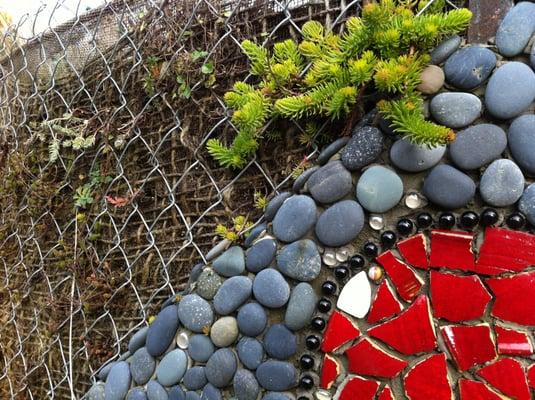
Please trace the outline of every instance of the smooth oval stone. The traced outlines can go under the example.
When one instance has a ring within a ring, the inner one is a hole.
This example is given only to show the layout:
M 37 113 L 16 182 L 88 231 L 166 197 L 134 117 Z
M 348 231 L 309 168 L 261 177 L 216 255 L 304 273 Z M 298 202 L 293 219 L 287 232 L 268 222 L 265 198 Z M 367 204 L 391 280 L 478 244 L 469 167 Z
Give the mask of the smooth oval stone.
M 513 158 L 516 162 L 528 175 L 533 176 L 535 175 L 535 115 L 522 115 L 514 120 L 510 126 L 508 134 L 509 147 Z
M 256 273 L 269 266 L 274 259 L 277 249 L 277 245 L 275 240 L 268 238 L 259 241 L 252 246 L 246 253 L 246 267 L 249 272 Z
M 264 233 L 267 229 L 267 224 L 264 222 L 254 227 L 249 231 L 249 235 L 245 238 L 244 243 L 245 247 L 250 247 L 259 236 Z
M 274 391 L 286 391 L 296 386 L 297 382 L 297 372 L 293 365 L 287 362 L 272 360 L 268 360 L 259 366 L 256 371 L 256 377 L 259 383 L 264 389 Z
M 188 353 L 191 358 L 196 361 L 203 363 L 207 361 L 214 352 L 215 348 L 209 337 L 201 334 L 191 336 L 189 339 Z
M 323 245 L 334 247 L 338 247 L 347 244 L 357 237 L 364 225 L 364 213 L 361 206 L 355 201 L 351 200 L 343 200 L 333 205 L 321 214 L 316 225 L 315 232 L 317 237 Z
M 185 400 L 202 400 L 200 395 L 193 391 L 188 391 L 185 396 Z
M 112 367 L 108 375 L 105 386 L 105 396 L 104 396 L 106 400 L 122 400 L 125 398 L 130 386 L 131 381 L 131 377 L 128 363 L 124 361 L 119 361 Z
M 420 73 L 420 82 L 416 88 L 419 91 L 424 94 L 432 94 L 436 93 L 443 87 L 445 79 L 444 71 L 439 67 L 435 65 L 429 65 Z
M 87 400 L 105 400 L 105 384 L 102 382 L 97 382 L 92 385 L 92 386 L 86 394 L 86 396 L 82 399 Z
M 196 283 L 195 288 L 196 288 L 195 292 L 202 297 L 208 300 L 212 300 L 216 294 L 223 282 L 223 278 L 219 275 L 211 268 L 205 268 L 200 275 Z
M 205 373 L 205 368 L 201 366 L 195 366 L 187 370 L 183 378 L 183 383 L 187 390 L 199 390 L 203 388 L 207 383 L 207 379 Z
M 474 196 L 476 188 L 475 184 L 470 177 L 458 170 L 448 165 L 438 165 L 432 170 L 424 181 L 423 190 L 424 195 L 432 202 L 447 209 L 454 209 L 466 206 Z
M 178 306 L 178 315 L 181 322 L 184 326 L 194 332 L 202 332 L 207 327 L 211 326 L 214 318 L 213 310 L 208 302 L 196 294 L 190 294 L 183 297 Z
M 205 258 L 208 261 L 210 261 L 219 255 L 229 247 L 229 246 L 232 242 L 228 239 L 223 239 L 213 247 L 211 249 L 206 255 Z
M 226 277 L 230 277 L 242 274 L 245 269 L 245 258 L 244 253 L 242 248 L 238 246 L 233 246 L 227 250 L 222 254 L 213 262 L 212 266 L 215 271 L 221 275 Z
M 520 199 L 518 207 L 520 211 L 526 215 L 526 217 L 531 224 L 535 225 L 535 184 L 530 184 L 526 189 Z
M 270 268 L 262 270 L 260 273 L 258 273 L 253 283 L 253 292 L 256 299 L 260 304 L 270 308 L 278 308 L 284 306 L 288 301 L 290 294 L 290 287 L 284 278 L 277 270 Z
M 317 208 L 313 199 L 305 195 L 294 195 L 285 201 L 279 209 L 273 221 L 273 233 L 277 239 L 286 242 L 292 242 L 302 237 L 312 228 L 316 221 L 317 215 Z
M 201 398 L 201 400 L 223 400 L 220 390 L 216 388 L 216 387 L 209 383 L 210 384 L 207 384 L 203 390 Z
M 134 354 L 137 350 L 145 345 L 149 327 L 145 326 L 137 331 L 134 335 L 130 338 L 128 346 L 128 351 L 132 354 Z
M 421 172 L 433 167 L 442 159 L 446 151 L 446 146 L 439 146 L 431 148 L 424 145 L 419 145 L 411 142 L 405 139 L 398 139 L 392 146 L 390 150 L 390 158 L 393 164 L 399 169 L 410 172 Z
M 318 164 L 322 165 L 328 162 L 330 158 L 345 146 L 348 142 L 350 138 L 348 137 L 343 137 L 338 139 L 331 143 L 322 150 L 316 160 Z
M 218 291 L 213 301 L 214 308 L 217 313 L 221 315 L 227 315 L 233 312 L 241 306 L 252 294 L 252 283 L 251 279 L 245 276 L 236 276 L 226 280 Z
M 377 159 L 382 151 L 383 147 L 383 135 L 379 129 L 369 126 L 357 128 L 353 133 L 353 135 L 341 153 L 341 161 L 346 168 L 351 171 L 356 171 L 371 163 Z
M 307 182 L 311 175 L 316 172 L 319 168 L 319 166 L 313 166 L 302 173 L 296 178 L 292 187 L 292 191 L 295 193 L 299 193 L 304 189 Z
M 110 370 L 114 366 L 117 361 L 113 361 L 106 364 L 98 371 L 97 376 L 100 380 L 104 381 L 106 380 Z
M 488 111 L 495 117 L 502 119 L 509 119 L 518 116 L 532 103 L 535 98 L 535 74 L 531 68 L 525 64 L 518 62 L 510 62 L 497 69 L 489 80 L 485 93 L 485 103 Z
M 532 47 L 530 54 L 530 63 L 531 67 L 535 69 L 535 42 L 534 45 Z
M 450 157 L 457 166 L 465 170 L 473 170 L 481 167 L 500 157 L 507 145 L 507 138 L 505 133 L 500 127 L 490 124 L 480 124 L 468 128 L 458 133 L 454 142 L 450 144 L 449 151 Z
M 270 357 L 281 360 L 287 360 L 297 352 L 297 340 L 295 336 L 287 327 L 282 324 L 273 324 L 267 331 L 263 339 L 265 351 Z
M 260 392 L 260 388 L 258 383 L 253 373 L 247 370 L 239 369 L 236 373 L 233 380 L 234 395 L 236 396 L 238 400 L 256 400 Z
M 184 400 L 186 399 L 186 395 L 182 388 L 179 386 L 173 386 L 168 393 L 169 399 L 170 400 Z
M 255 370 L 261 363 L 263 359 L 264 355 L 264 349 L 262 344 L 256 339 L 249 337 L 242 337 L 238 343 L 236 347 L 239 359 L 245 367 L 251 370 Z
M 268 392 L 264 397 L 263 395 L 262 400 L 292 400 L 292 398 L 286 394 L 285 393 L 275 392 Z
M 146 391 L 148 400 L 168 400 L 168 396 L 167 391 L 163 388 L 161 384 L 153 380 L 149 381 L 151 382 L 148 382 Z
M 267 316 L 265 311 L 263 307 L 257 303 L 249 303 L 240 308 L 237 317 L 238 327 L 240 332 L 244 335 L 254 337 L 258 335 L 263 332 L 267 324 Z
M 300 283 L 292 289 L 285 315 L 284 322 L 286 326 L 294 331 L 297 331 L 304 328 L 309 325 L 311 319 L 314 313 L 318 299 L 312 286 L 307 283 L 304 282 Z
M 448 38 L 447 38 L 440 43 L 431 53 L 431 64 L 438 65 L 445 61 L 449 57 L 458 49 L 461 43 L 461 37 L 457 35 L 454 35 Z
M 234 343 L 238 336 L 238 327 L 237 322 L 235 318 L 230 316 L 219 318 L 215 323 L 211 326 L 210 337 L 213 343 L 218 347 L 227 347 Z
M 311 239 L 304 239 L 292 243 L 284 247 L 277 256 L 277 265 L 279 270 L 285 275 L 291 278 L 301 281 L 310 281 L 315 279 L 319 274 L 321 270 L 321 259 L 316 245 Z
M 146 384 L 152 376 L 156 367 L 156 363 L 155 359 L 151 356 L 145 347 L 142 347 L 135 352 L 130 362 L 130 372 L 132 377 L 137 384 L 142 385 Z
M 265 208 L 264 217 L 268 222 L 273 220 L 277 212 L 286 199 L 292 196 L 292 192 L 281 192 L 271 199 Z
M 482 175 L 479 188 L 481 195 L 484 201 L 489 204 L 496 207 L 504 207 L 514 204 L 521 196 L 524 190 L 525 180 L 520 168 L 512 161 L 507 159 L 501 159 L 493 161 Z
M 319 169 L 308 179 L 307 186 L 311 195 L 316 201 L 324 204 L 334 202 L 346 196 L 351 191 L 352 185 L 352 178 L 351 174 L 343 165 L 340 161 L 332 161 Z
M 403 183 L 400 177 L 393 171 L 382 166 L 372 166 L 362 174 L 358 182 L 356 192 L 359 203 L 368 211 L 379 213 L 385 212 L 397 205 L 403 195 Z
M 160 362 L 156 370 L 156 376 L 158 381 L 165 386 L 171 386 L 179 382 L 184 375 L 188 366 L 188 358 L 186 353 L 180 349 L 175 349 L 164 356 Z
M 142 388 L 137 387 L 130 390 L 126 398 L 126 400 L 148 400 L 147 395 L 144 389 Z
M 159 312 L 159 313 L 154 321 L 149 327 L 146 340 L 146 347 L 149 354 L 155 357 L 161 355 L 168 349 L 176 334 L 179 325 L 177 307 L 174 305 L 170 305 Z
M 470 46 L 459 49 L 449 57 L 444 66 L 445 75 L 448 82 L 459 89 L 472 89 L 483 83 L 489 76 L 496 65 L 496 55 L 489 49 L 477 46 Z
M 496 45 L 500 53 L 507 57 L 515 56 L 521 54 L 535 31 L 535 4 L 528 2 L 521 2 L 514 7 L 511 8 L 505 16 L 498 28 L 496 35 Z
M 431 114 L 436 121 L 442 125 L 453 128 L 461 128 L 469 125 L 477 119 L 481 115 L 482 109 L 482 104 L 478 97 L 470 93 L 445 92 L 437 95 L 430 101 L 430 110 Z
M 207 362 L 205 370 L 206 376 L 209 382 L 216 387 L 221 388 L 227 386 L 232 380 L 237 369 L 237 363 L 236 356 L 232 350 L 225 348 L 216 351 Z

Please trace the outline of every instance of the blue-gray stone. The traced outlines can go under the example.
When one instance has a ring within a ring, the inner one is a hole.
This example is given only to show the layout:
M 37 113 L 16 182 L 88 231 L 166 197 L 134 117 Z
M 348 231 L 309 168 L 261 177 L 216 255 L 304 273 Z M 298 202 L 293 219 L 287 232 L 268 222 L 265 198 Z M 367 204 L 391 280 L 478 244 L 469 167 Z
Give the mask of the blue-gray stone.
M 247 270 L 251 272 L 256 273 L 270 265 L 274 258 L 277 250 L 277 245 L 274 239 L 269 238 L 265 238 L 260 240 L 248 249 L 246 253 L 246 266 Z
M 146 340 L 146 347 L 149 353 L 150 354 L 155 357 L 161 355 L 168 349 L 176 334 L 179 325 L 177 307 L 174 305 L 170 305 L 159 312 L 159 313 L 154 321 L 149 327 Z
M 526 215 L 526 217 L 531 224 L 535 225 L 535 184 L 530 184 L 526 189 L 520 199 L 518 207 L 520 211 Z
M 251 370 L 255 370 L 259 366 L 263 360 L 264 354 L 264 349 L 262 344 L 257 339 L 249 337 L 242 337 L 238 343 L 236 348 L 238 357 L 243 365 L 247 368 Z
M 398 139 L 392 146 L 390 150 L 390 158 L 392 163 L 399 169 L 409 172 L 421 172 L 433 167 L 442 159 L 446 151 L 446 146 L 440 146 L 429 148 L 428 146 L 415 144 L 406 139 Z
M 184 400 L 186 399 L 186 395 L 182 388 L 179 386 L 174 386 L 169 390 L 168 394 L 169 400 Z
M 244 245 L 249 248 L 259 236 L 267 230 L 267 225 L 265 222 L 257 225 L 252 228 L 249 232 L 249 234 L 244 241 Z
M 307 183 L 307 187 L 311 195 L 317 202 L 326 204 L 334 202 L 346 196 L 352 190 L 352 178 L 351 174 L 343 165 L 340 161 L 332 161 L 319 169 L 310 177 Z
M 509 146 L 512 156 L 515 161 L 528 175 L 533 176 L 535 175 L 535 115 L 522 115 L 513 121 L 509 128 L 508 135 Z
M 144 389 L 139 387 L 138 387 L 131 389 L 128 393 L 126 400 L 148 400 L 147 395 Z
M 212 300 L 222 284 L 223 278 L 219 275 L 211 268 L 205 268 L 200 275 L 195 285 L 195 293 L 208 300 Z
M 180 381 L 184 375 L 188 366 L 188 358 L 186 353 L 180 349 L 175 349 L 164 356 L 157 367 L 156 372 L 157 379 L 163 386 L 170 386 L 174 385 Z
M 83 400 L 105 400 L 105 384 L 102 382 L 96 382 L 96 383 L 92 385 L 92 386 L 83 398 Z
M 130 386 L 131 381 L 131 377 L 128 363 L 124 361 L 120 361 L 115 364 L 111 369 L 108 375 L 105 386 L 105 400 L 122 400 L 125 398 Z
M 261 398 L 263 399 L 261 400 L 292 400 L 292 397 L 284 393 L 276 392 L 269 392 Z
M 218 256 L 229 247 L 232 242 L 228 239 L 223 239 L 209 250 L 205 257 L 206 261 L 210 261 L 213 259 Z
M 307 283 L 304 282 L 300 283 L 292 289 L 285 315 L 284 322 L 286 326 L 294 331 L 302 329 L 308 325 L 314 313 L 318 299 L 313 287 Z
M 223 348 L 218 350 L 211 356 L 206 365 L 205 371 L 208 381 L 216 387 L 221 388 L 227 386 L 232 380 L 237 369 L 237 361 L 235 353 L 231 350 L 227 348 Z
M 292 191 L 296 193 L 300 193 L 305 186 L 309 179 L 311 175 L 319 169 L 319 166 L 313 166 L 302 173 L 296 178 L 292 187 Z
M 369 126 L 356 128 L 353 135 L 341 153 L 341 160 L 343 164 L 348 170 L 353 171 L 360 170 L 360 169 L 376 160 L 382 151 L 383 147 L 383 135 L 379 129 Z
M 275 324 L 268 328 L 263 340 L 265 351 L 270 357 L 281 360 L 287 360 L 295 354 L 297 350 L 297 340 L 295 335 L 283 324 Z
M 321 214 L 317 222 L 315 230 L 316 235 L 322 244 L 327 246 L 336 247 L 344 245 L 355 239 L 362 229 L 364 225 L 364 213 L 361 206 L 355 201 L 351 200 L 343 200 L 333 205 Z
M 345 146 L 348 142 L 350 138 L 348 137 L 341 137 L 328 145 L 321 151 L 316 161 L 318 164 L 322 165 L 329 161 L 330 158 Z
M 142 347 L 135 352 L 130 362 L 130 372 L 133 379 L 137 384 L 142 385 L 146 384 L 150 379 L 154 372 L 156 367 L 156 362 L 154 358 L 149 353 L 145 347 Z
M 207 361 L 214 352 L 215 348 L 209 337 L 201 334 L 196 334 L 189 338 L 188 352 L 190 357 L 195 361 L 203 363 Z
M 236 276 L 226 280 L 220 288 L 214 298 L 213 303 L 215 311 L 221 315 L 228 315 L 236 310 L 249 299 L 252 293 L 252 283 L 251 279 L 245 276 Z
M 483 174 L 480 181 L 479 190 L 484 201 L 490 205 L 497 207 L 504 207 L 514 204 L 521 196 L 524 190 L 525 180 L 520 168 L 512 161 L 507 159 L 500 159 L 492 162 Z
M 506 57 L 510 57 L 518 55 L 524 50 L 535 30 L 535 4 L 528 2 L 520 2 L 507 13 L 498 28 L 496 35 L 496 45 L 500 53 Z
M 212 325 L 214 317 L 213 311 L 209 303 L 204 299 L 196 294 L 190 294 L 183 297 L 178 306 L 178 315 L 181 322 L 184 326 L 194 332 L 202 332 L 207 327 Z
M 470 93 L 446 92 L 439 94 L 432 99 L 430 103 L 430 110 L 431 114 L 436 121 L 442 125 L 453 128 L 461 128 L 469 125 L 477 119 L 481 115 L 482 109 L 482 103 L 478 97 Z
M 508 119 L 513 118 L 519 115 L 532 103 L 535 98 L 535 74 L 531 68 L 527 65 L 519 62 L 510 62 L 497 69 L 491 77 L 486 88 L 485 95 L 485 103 L 488 111 L 495 117 L 502 119 Z
M 188 391 L 185 396 L 185 400 L 202 400 L 200 395 L 193 391 Z
M 145 345 L 146 340 L 149 328 L 150 327 L 146 326 L 137 331 L 130 339 L 128 345 L 128 351 L 132 354 L 134 354 L 137 350 Z
M 265 307 L 274 308 L 280 308 L 286 304 L 290 295 L 290 289 L 289 285 L 281 274 L 276 270 L 272 268 L 267 268 L 258 273 L 253 283 L 253 293 L 257 301 Z
M 454 168 L 448 165 L 438 165 L 432 170 L 424 181 L 423 190 L 424 195 L 431 201 L 436 204 L 447 209 L 454 209 L 466 206 L 474 196 L 476 188 L 475 184 L 469 176 Z
M 226 277 L 230 277 L 242 274 L 245 269 L 245 258 L 244 253 L 242 248 L 238 246 L 233 246 L 227 250 L 215 260 L 212 265 L 213 269 L 221 275 Z
M 260 388 L 258 383 L 253 373 L 247 370 L 239 369 L 236 373 L 233 380 L 234 396 L 237 397 L 237 400 L 257 400 L 258 396 L 260 392 Z
M 187 390 L 199 390 L 203 388 L 207 383 L 207 379 L 205 373 L 205 368 L 202 366 L 195 366 L 187 370 L 183 378 L 183 383 Z
M 294 195 L 286 200 L 278 210 L 273 221 L 273 232 L 277 239 L 286 242 L 291 242 L 297 240 L 303 236 L 314 226 L 317 216 L 317 208 L 313 199 L 305 195 Z
M 458 49 L 461 43 L 461 37 L 457 35 L 452 36 L 447 38 L 442 41 L 431 53 L 431 61 L 430 63 L 434 65 L 438 65 L 445 61 L 449 57 Z
M 101 368 L 97 374 L 98 379 L 104 381 L 106 380 L 110 370 L 114 366 L 117 361 L 113 361 L 106 364 Z
M 284 247 L 277 256 L 277 265 L 279 270 L 285 275 L 291 278 L 301 281 L 312 281 L 318 276 L 321 270 L 321 259 L 316 245 L 311 239 L 304 239 L 292 243 Z
M 153 380 L 152 380 L 148 382 L 146 390 L 148 400 L 168 400 L 168 394 L 161 384 Z
M 382 166 L 372 166 L 363 173 L 360 178 L 357 185 L 356 194 L 360 205 L 370 212 L 381 213 L 385 212 L 397 205 L 403 195 L 403 183 L 400 177 L 392 170 Z
M 263 332 L 267 324 L 267 316 L 265 311 L 263 307 L 257 303 L 249 303 L 240 308 L 238 312 L 237 319 L 239 331 L 244 335 L 254 337 L 258 335 Z
M 272 360 L 268 360 L 259 366 L 256 371 L 256 377 L 259 383 L 264 389 L 272 391 L 286 391 L 296 386 L 297 382 L 297 372 L 293 365 L 287 362 Z
M 449 154 L 453 162 L 462 169 L 467 170 L 477 169 L 487 164 L 500 157 L 507 145 L 507 137 L 502 128 L 492 124 L 478 124 L 459 132 L 454 142 L 450 144 L 449 150 Z
M 530 63 L 531 67 L 535 69 L 535 42 L 531 49 L 530 56 Z
M 265 208 L 264 217 L 267 221 L 272 221 L 276 214 L 279 209 L 286 199 L 292 196 L 292 192 L 281 192 L 271 199 Z
M 201 400 L 223 400 L 220 390 L 211 384 L 209 382 L 204 388 L 202 393 Z
M 449 57 L 444 66 L 444 70 L 447 82 L 460 89 L 472 89 L 483 83 L 489 76 L 496 65 L 496 55 L 489 49 L 477 46 L 470 46 L 459 49 Z

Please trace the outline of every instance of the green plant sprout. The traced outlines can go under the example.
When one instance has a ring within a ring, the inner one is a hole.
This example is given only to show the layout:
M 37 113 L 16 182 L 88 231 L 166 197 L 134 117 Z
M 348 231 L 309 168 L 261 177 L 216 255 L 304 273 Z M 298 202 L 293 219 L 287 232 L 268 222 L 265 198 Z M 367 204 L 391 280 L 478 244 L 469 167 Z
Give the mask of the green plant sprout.
M 91 171 L 89 177 L 89 181 L 83 185 L 77 188 L 73 196 L 74 204 L 75 208 L 80 209 L 85 209 L 89 206 L 94 203 L 95 197 L 94 192 L 97 187 L 103 184 L 111 182 L 112 177 L 108 176 L 102 176 L 99 168 L 97 167 Z

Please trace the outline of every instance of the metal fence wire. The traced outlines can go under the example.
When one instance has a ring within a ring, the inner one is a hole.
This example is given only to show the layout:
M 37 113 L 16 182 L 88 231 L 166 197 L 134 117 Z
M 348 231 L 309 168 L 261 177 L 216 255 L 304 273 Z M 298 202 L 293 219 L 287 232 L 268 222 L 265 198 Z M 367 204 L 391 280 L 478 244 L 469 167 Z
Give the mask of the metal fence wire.
M 292 121 L 278 142 L 268 142 L 242 170 L 230 172 L 217 166 L 204 149 L 206 141 L 214 136 L 229 141 L 236 132 L 222 98 L 235 80 L 247 78 L 247 64 L 238 45 L 245 38 L 268 44 L 288 37 L 299 38 L 301 24 L 314 18 L 337 30 L 346 17 L 359 12 L 361 0 L 115 0 L 28 40 L 20 39 L 16 26 L 3 34 L 0 67 L 0 399 L 80 399 L 103 362 L 120 357 L 131 334 L 145 324 L 163 301 L 177 292 L 186 283 L 189 271 L 219 239 L 213 232 L 218 223 L 227 224 L 232 217 L 241 213 L 253 222 L 259 215 L 252 206 L 254 191 L 270 195 L 288 181 L 291 170 L 315 149 L 302 147 L 297 138 L 305 128 Z M 63 4 L 58 0 L 55 11 Z

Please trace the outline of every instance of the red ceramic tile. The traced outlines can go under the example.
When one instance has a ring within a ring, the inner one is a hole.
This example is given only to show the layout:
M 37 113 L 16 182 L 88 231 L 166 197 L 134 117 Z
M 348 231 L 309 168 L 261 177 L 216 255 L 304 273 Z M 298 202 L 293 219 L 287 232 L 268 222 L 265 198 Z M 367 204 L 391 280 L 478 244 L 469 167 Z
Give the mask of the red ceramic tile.
M 418 295 L 423 285 L 423 281 L 407 264 L 396 258 L 390 250 L 377 257 L 377 261 L 382 265 L 393 283 L 400 297 L 406 301 L 410 302 Z
M 398 300 L 393 292 L 391 287 L 386 279 L 382 281 L 377 290 L 367 319 L 368 323 L 372 324 L 392 316 L 398 313 L 403 309 L 402 304 Z
M 412 367 L 406 375 L 404 379 L 404 386 L 407 397 L 411 400 L 453 400 L 453 393 L 449 381 L 445 354 L 437 354 L 429 357 Z
M 510 271 L 521 272 L 527 267 L 535 264 L 535 235 L 501 228 L 486 228 L 484 241 L 479 251 L 479 257 L 477 263 L 477 271 L 482 274 L 495 275 Z
M 483 383 L 466 379 L 460 379 L 459 384 L 460 400 L 507 400 L 505 397 L 497 393 Z
M 494 295 L 495 299 L 492 309 L 492 315 L 503 320 L 530 326 L 535 325 L 535 271 L 530 271 L 532 272 L 519 274 L 504 278 L 499 278 L 487 279 L 486 281 Z
M 433 271 L 430 275 L 430 282 L 431 300 L 433 307 L 433 313 L 436 318 L 443 318 L 454 322 L 465 321 L 480 318 L 484 313 L 487 305 L 491 297 L 478 276 L 461 276 Z
M 387 384 L 378 397 L 377 400 L 395 400 L 395 399 L 391 390 L 389 386 Z
M 338 311 L 334 311 L 330 318 L 325 331 L 321 348 L 323 352 L 327 353 L 335 350 L 346 343 L 360 336 L 360 332 L 356 326 L 352 323 L 350 319 Z
M 424 269 L 428 269 L 429 265 L 427 253 L 426 248 L 426 239 L 424 234 L 420 233 L 402 241 L 398 242 L 397 246 L 400 253 L 406 262 L 411 265 L 418 268 Z
M 526 332 L 522 332 L 511 329 L 507 329 L 499 326 L 495 327 L 497 345 L 499 354 L 520 356 L 533 354 L 533 347 L 529 338 Z
M 504 358 L 493 363 L 478 370 L 477 374 L 487 381 L 491 385 L 506 395 L 518 400 L 530 400 L 530 392 L 524 371 L 520 363 L 514 359 Z
M 460 371 L 465 371 L 478 364 L 481 364 L 495 359 L 497 355 L 494 342 L 492 337 L 490 328 L 488 324 L 482 324 L 471 326 L 454 326 L 452 325 L 441 328 L 442 335 L 448 348 Z
M 529 367 L 528 368 L 527 377 L 529 386 L 533 389 L 535 389 L 535 364 L 533 364 Z
M 325 354 L 323 362 L 321 372 L 320 387 L 324 389 L 330 389 L 332 385 L 339 375 L 341 371 L 341 366 L 338 360 L 328 354 Z
M 434 350 L 437 345 L 435 332 L 428 298 L 424 295 L 418 297 L 412 305 L 408 309 L 398 316 L 382 324 L 368 330 L 369 335 L 382 341 L 402 353 L 408 355 L 424 352 L 428 352 Z
M 348 359 L 348 368 L 350 372 L 360 375 L 364 375 L 383 378 L 392 378 L 398 375 L 409 363 L 396 357 L 388 353 L 380 348 L 368 339 L 364 338 L 355 345 L 348 349 L 345 353 Z
M 338 400 L 372 400 L 377 392 L 377 390 L 379 387 L 379 383 L 375 381 L 369 380 L 356 376 L 348 379 L 346 383 L 343 386 Z
M 441 267 L 466 271 L 475 271 L 475 262 L 472 247 L 473 234 L 459 231 L 449 231 L 433 230 L 431 233 L 431 242 L 430 265 L 433 269 Z

